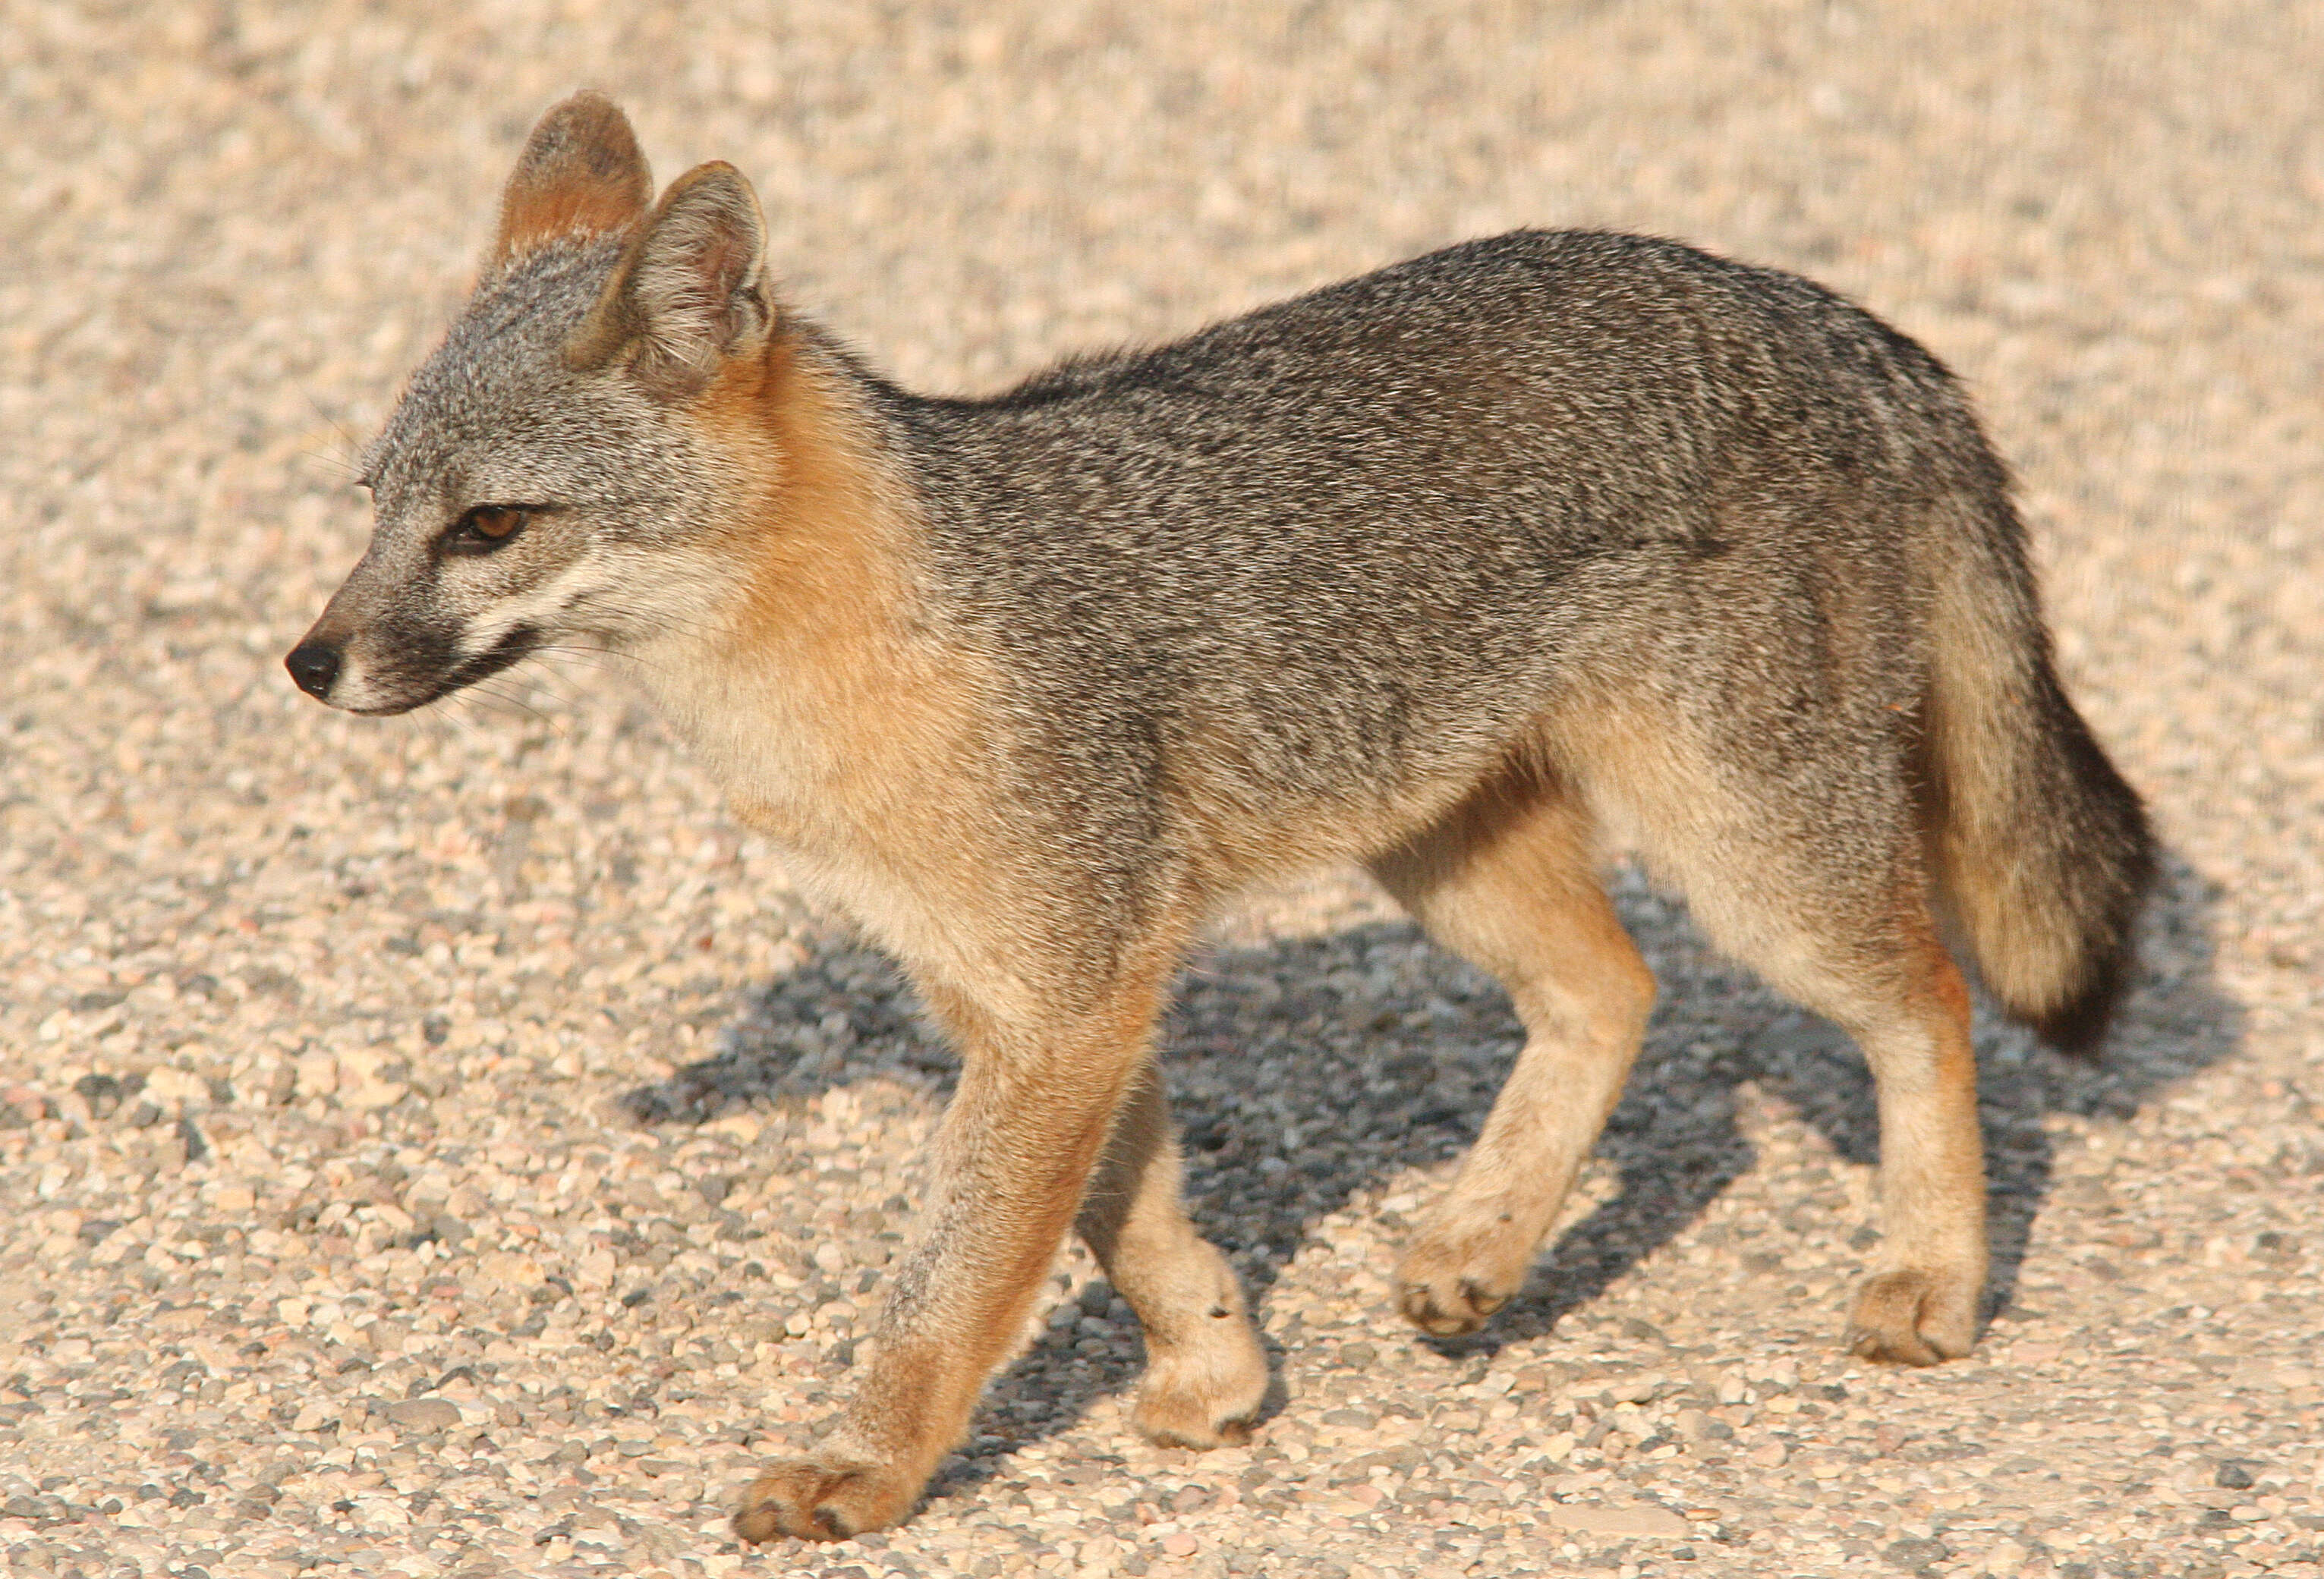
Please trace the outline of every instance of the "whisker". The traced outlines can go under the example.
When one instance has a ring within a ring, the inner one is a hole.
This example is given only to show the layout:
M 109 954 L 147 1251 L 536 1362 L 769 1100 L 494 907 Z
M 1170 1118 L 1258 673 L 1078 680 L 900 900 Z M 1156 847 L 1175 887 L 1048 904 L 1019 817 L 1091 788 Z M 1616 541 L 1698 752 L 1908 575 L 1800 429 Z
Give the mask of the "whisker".
M 623 661 L 641 662 L 631 655 L 616 652 L 611 649 L 548 643 L 534 649 L 535 656 L 564 659 L 577 659 L 589 664 L 592 667 L 609 672 L 614 672 Z
M 495 702 L 527 714 L 561 738 L 566 738 L 567 732 L 562 723 L 512 693 L 489 680 L 478 682 L 466 688 L 464 693 Z
M 351 431 L 318 399 L 310 390 L 302 389 L 301 394 L 317 414 L 337 433 L 349 450 L 356 450 L 362 447 Z
M 471 742 L 484 739 L 482 731 L 455 707 L 439 708 L 430 707 L 402 716 L 410 721 L 415 729 L 436 734 L 439 739 L 448 730 L 464 738 L 464 742 Z
M 554 645 L 536 648 L 537 655 L 563 661 L 578 661 L 595 672 L 620 675 L 626 674 L 629 666 L 665 674 L 670 672 L 667 666 L 632 654 L 609 648 Z
M 360 476 L 359 469 L 343 454 L 336 454 L 311 447 L 302 446 L 298 453 L 306 459 L 339 473 L 351 482 L 355 480 Z
M 336 470 L 351 482 L 361 482 L 361 469 L 353 457 L 359 455 L 364 446 L 350 429 L 324 406 L 310 390 L 301 390 L 301 394 L 315 413 L 337 435 L 342 447 L 339 453 L 335 454 L 303 448 L 300 452 L 305 457 Z

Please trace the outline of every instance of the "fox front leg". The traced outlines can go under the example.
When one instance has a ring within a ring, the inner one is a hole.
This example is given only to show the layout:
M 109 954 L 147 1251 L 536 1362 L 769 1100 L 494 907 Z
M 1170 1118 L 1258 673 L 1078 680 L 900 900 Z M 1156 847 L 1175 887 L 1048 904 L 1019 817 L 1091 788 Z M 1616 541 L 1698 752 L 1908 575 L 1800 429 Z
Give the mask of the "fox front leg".
M 1041 1281 L 1075 1216 L 1123 1100 L 1141 1074 L 1166 973 L 1157 969 L 1136 986 L 1113 991 L 1101 1008 L 1032 1032 L 1004 1027 L 936 992 L 928 996 L 964 1045 L 964 1076 L 936 1140 L 936 1180 L 913 1246 L 899 1266 L 872 1335 L 874 1357 L 836 1428 L 814 1452 L 770 1464 L 745 1492 L 733 1518 L 737 1535 L 754 1544 L 779 1536 L 839 1540 L 895 1524 L 909 1514 L 938 1463 L 962 1438 L 985 1380 L 1013 1346 Z

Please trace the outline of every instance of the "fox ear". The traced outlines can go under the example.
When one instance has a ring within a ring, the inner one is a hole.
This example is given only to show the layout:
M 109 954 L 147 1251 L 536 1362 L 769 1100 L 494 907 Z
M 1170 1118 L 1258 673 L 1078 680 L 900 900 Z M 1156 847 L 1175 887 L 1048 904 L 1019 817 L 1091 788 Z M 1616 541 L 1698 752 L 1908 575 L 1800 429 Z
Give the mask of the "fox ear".
M 586 89 L 553 106 L 536 125 L 504 190 L 497 234 L 486 262 L 487 271 L 497 271 L 515 257 L 546 243 L 578 234 L 612 234 L 625 230 L 644 213 L 653 198 L 651 178 L 628 121 L 608 97 Z
M 676 399 L 698 392 L 714 376 L 723 359 L 744 354 L 763 342 L 775 317 L 763 273 L 765 231 L 760 206 L 749 183 L 733 166 L 717 161 L 700 165 L 673 183 L 633 239 L 595 306 L 567 345 L 567 361 L 577 369 L 599 366 L 626 352 L 632 374 L 652 394 Z

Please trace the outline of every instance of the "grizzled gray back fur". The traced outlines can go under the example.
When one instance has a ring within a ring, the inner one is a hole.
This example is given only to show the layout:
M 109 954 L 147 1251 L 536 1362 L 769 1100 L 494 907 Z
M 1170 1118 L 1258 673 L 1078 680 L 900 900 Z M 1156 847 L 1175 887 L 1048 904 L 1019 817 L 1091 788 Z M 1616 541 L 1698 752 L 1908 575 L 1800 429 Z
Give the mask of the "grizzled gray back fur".
M 1258 312 L 1158 349 L 1067 363 L 994 399 L 934 401 L 881 388 L 878 401 L 929 517 L 936 574 L 1012 675 L 1021 725 L 1074 770 L 1025 784 L 1091 870 L 1111 871 L 1131 903 L 1159 864 L 1195 859 L 1192 831 L 1157 821 L 1170 785 L 1218 797 L 1303 798 L 1321 807 L 1432 779 L 1473 781 L 1562 695 L 1631 696 L 1691 734 L 1713 771 L 1777 829 L 1769 878 L 1820 885 L 1803 903 L 1870 905 L 1914 840 L 1932 679 L 2008 693 L 1998 752 L 2030 762 L 2014 782 L 2052 803 L 2007 808 L 2012 865 L 2035 875 L 2091 963 L 2016 1005 L 2041 1019 L 2101 1012 L 2147 866 L 2144 818 L 2056 687 L 2007 480 L 1950 375 L 1916 344 L 1815 284 L 1663 241 L 1609 234 L 1522 232 L 1457 246 Z M 1960 592 L 1977 627 L 1948 636 L 1931 616 Z
M 1731 718 L 1734 648 L 1774 642 L 1742 727 L 1821 730 L 1834 707 L 1852 714 L 1918 696 L 1940 496 L 1999 478 L 1943 371 L 1911 344 L 1815 286 L 1660 242 L 1608 234 L 1520 233 L 1444 251 L 1275 307 L 1156 351 L 1068 363 L 993 401 L 894 400 L 890 409 L 935 523 L 937 562 L 964 604 L 993 619 L 1004 652 L 1047 667 L 1021 673 L 1035 714 L 1125 786 L 1148 784 L 1190 723 L 1234 734 L 1270 785 L 1323 797 L 1417 776 L 1473 772 L 1560 688 L 1646 665 Z M 1753 753 L 1815 758 L 1814 742 L 1758 737 Z M 1839 617 L 1847 654 L 1796 650 Z M 1883 595 L 1857 599 L 1840 584 L 1868 581 Z

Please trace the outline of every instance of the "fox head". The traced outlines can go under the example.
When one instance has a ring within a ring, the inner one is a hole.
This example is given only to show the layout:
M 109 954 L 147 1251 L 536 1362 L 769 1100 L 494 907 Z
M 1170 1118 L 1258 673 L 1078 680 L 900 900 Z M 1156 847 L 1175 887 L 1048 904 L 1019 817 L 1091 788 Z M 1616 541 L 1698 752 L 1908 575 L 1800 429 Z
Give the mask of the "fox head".
M 732 445 L 711 443 L 699 399 L 724 372 L 765 353 L 777 317 L 764 273 L 764 225 L 752 188 L 731 165 L 706 163 L 678 179 L 654 203 L 650 176 L 626 119 L 606 98 L 586 91 L 552 108 L 536 127 L 504 192 L 498 230 L 472 301 L 420 369 L 361 464 L 375 511 L 370 547 L 286 663 L 300 688 L 328 704 L 367 715 L 404 712 L 496 673 L 534 652 L 560 646 L 619 651 L 707 618 L 717 539 L 737 497 Z

